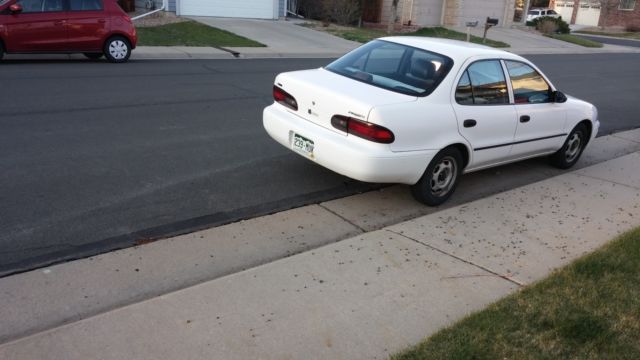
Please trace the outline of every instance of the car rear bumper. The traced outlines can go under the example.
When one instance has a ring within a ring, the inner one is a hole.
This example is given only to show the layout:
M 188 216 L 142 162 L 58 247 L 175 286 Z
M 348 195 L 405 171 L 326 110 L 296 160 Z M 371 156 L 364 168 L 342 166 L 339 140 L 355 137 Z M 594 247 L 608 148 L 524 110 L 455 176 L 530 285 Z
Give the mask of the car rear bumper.
M 437 151 L 433 150 L 402 152 L 392 152 L 388 145 L 376 143 L 330 130 L 306 120 L 291 113 L 279 104 L 274 104 L 264 109 L 263 116 L 263 125 L 270 136 L 284 146 L 314 162 L 342 175 L 361 181 L 379 183 L 393 183 L 414 184 L 419 180 L 427 166 Z M 292 149 L 292 139 L 294 133 L 302 136 L 314 142 L 313 156 L 308 156 Z

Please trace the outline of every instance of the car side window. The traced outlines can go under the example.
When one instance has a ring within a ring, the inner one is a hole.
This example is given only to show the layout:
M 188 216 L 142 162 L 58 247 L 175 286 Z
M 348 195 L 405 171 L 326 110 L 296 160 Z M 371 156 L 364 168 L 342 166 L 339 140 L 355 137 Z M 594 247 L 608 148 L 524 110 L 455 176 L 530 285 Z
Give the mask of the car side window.
M 505 61 L 511 81 L 514 95 L 514 100 L 515 104 L 525 104 L 546 103 L 551 102 L 551 88 L 544 78 L 534 69 L 530 66 L 524 63 L 516 61 Z
M 43 0 L 19 0 L 18 2 L 22 7 L 23 8 L 22 13 L 35 13 L 42 12 L 43 10 Z
M 70 0 L 70 11 L 94 11 L 103 9 L 103 5 L 102 0 Z
M 505 76 L 501 64 L 499 60 L 485 60 L 476 62 L 469 66 L 460 80 L 456 89 L 456 101 L 463 105 L 492 105 L 509 104 L 509 96 Z
M 472 89 L 470 79 L 467 71 L 465 71 L 457 87 L 455 95 L 457 103 L 464 105 L 473 105 L 474 102 Z

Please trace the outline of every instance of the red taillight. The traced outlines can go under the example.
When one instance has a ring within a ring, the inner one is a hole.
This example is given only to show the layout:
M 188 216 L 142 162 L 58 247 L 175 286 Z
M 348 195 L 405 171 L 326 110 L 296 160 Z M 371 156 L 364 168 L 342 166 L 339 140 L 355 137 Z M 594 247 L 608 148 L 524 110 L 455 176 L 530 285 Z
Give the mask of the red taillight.
M 332 117 L 331 122 L 334 127 L 345 132 L 377 143 L 389 144 L 394 142 L 395 138 L 394 134 L 388 129 L 381 126 L 361 121 L 353 118 L 337 115 Z
M 275 101 L 287 107 L 296 111 L 298 110 L 298 106 L 297 102 L 294 97 L 282 89 L 275 85 L 273 87 L 273 97 Z

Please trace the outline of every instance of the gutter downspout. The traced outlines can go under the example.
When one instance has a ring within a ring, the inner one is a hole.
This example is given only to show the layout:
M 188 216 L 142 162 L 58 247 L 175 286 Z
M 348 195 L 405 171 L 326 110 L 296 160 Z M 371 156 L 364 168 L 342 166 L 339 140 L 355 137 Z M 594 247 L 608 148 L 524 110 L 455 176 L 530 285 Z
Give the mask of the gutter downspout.
M 441 26 L 445 26 L 444 22 L 446 9 L 447 1 L 448 0 L 443 0 L 441 12 L 441 16 L 440 23 Z
M 131 18 L 132 21 L 137 20 L 142 18 L 153 14 L 161 11 L 165 10 L 166 7 L 165 2 L 169 1 L 167 0 L 163 0 L 163 4 L 161 8 L 150 12 L 145 13 L 135 17 Z
M 150 11 L 147 13 L 142 14 L 135 17 L 131 18 L 131 20 L 136 20 L 141 19 L 146 16 L 157 13 L 157 12 L 165 10 L 169 10 L 169 0 L 162 0 L 162 5 L 159 9 L 151 11 Z

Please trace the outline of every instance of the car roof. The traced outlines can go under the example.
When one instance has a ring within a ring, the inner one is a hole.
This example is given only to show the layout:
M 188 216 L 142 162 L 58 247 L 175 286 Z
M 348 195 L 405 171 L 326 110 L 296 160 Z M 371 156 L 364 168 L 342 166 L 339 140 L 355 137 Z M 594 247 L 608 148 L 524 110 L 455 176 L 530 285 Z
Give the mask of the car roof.
M 390 37 L 379 38 L 382 40 L 414 47 L 441 54 L 450 57 L 456 62 L 461 62 L 471 57 L 484 55 L 499 58 L 503 58 L 523 60 L 520 56 L 501 50 L 482 45 L 455 40 L 415 36 L 394 36 Z

